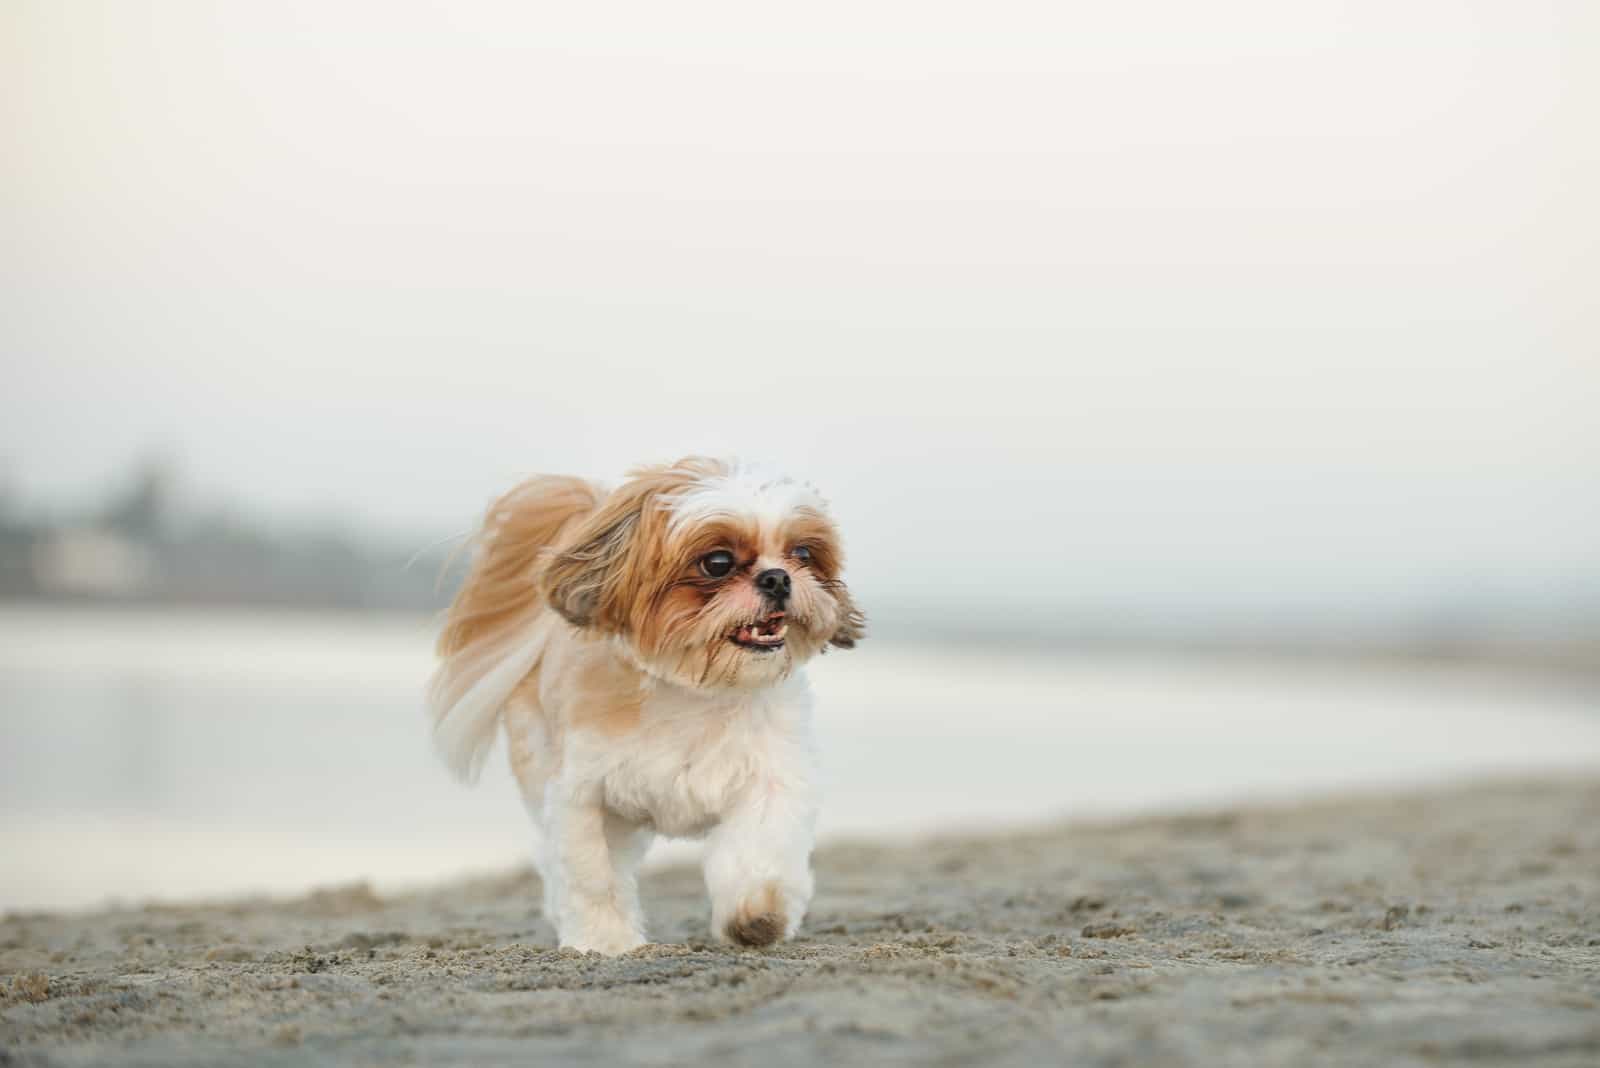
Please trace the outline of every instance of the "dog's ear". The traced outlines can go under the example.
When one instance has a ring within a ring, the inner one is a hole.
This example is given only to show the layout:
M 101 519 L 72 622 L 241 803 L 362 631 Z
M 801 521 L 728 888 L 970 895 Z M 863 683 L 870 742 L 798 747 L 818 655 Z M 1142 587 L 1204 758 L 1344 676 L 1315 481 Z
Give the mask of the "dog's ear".
M 864 613 L 856 606 L 848 589 L 842 581 L 835 581 L 829 584 L 829 589 L 836 601 L 839 611 L 839 621 L 834 633 L 828 641 L 831 646 L 848 649 L 853 647 L 866 636 L 866 619 Z
M 540 572 L 539 588 L 547 604 L 569 622 L 578 627 L 597 627 L 617 633 L 637 624 L 636 612 L 643 606 L 656 573 L 669 514 L 663 505 L 698 479 L 723 470 L 716 462 L 692 457 L 671 465 L 635 469 L 628 480 L 557 544 Z
M 625 613 L 621 603 L 644 501 L 631 495 L 617 495 L 586 521 L 554 553 L 542 570 L 540 585 L 547 603 L 567 621 L 578 627 L 615 626 Z

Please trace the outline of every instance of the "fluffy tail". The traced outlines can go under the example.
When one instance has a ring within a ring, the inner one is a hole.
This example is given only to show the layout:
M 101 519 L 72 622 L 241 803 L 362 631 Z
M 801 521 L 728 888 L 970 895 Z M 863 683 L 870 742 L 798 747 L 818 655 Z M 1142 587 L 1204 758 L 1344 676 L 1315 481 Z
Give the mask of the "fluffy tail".
M 475 781 L 492 746 L 501 712 L 508 698 L 539 661 L 554 616 L 543 609 L 535 580 L 547 552 L 569 526 L 595 510 L 605 495 L 603 488 L 581 479 L 558 476 L 537 476 L 517 486 L 490 506 L 476 540 L 473 563 L 450 608 L 436 647 L 441 660 L 427 687 L 427 703 L 432 717 L 434 745 L 446 764 L 463 780 Z

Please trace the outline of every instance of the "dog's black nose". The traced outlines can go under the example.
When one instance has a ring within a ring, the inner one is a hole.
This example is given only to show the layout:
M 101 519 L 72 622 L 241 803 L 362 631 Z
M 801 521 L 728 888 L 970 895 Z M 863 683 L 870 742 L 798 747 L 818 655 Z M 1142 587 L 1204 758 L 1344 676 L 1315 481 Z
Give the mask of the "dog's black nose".
M 791 578 L 788 572 L 780 568 L 773 568 L 760 572 L 755 579 L 756 588 L 770 598 L 780 603 L 787 599 L 791 590 Z

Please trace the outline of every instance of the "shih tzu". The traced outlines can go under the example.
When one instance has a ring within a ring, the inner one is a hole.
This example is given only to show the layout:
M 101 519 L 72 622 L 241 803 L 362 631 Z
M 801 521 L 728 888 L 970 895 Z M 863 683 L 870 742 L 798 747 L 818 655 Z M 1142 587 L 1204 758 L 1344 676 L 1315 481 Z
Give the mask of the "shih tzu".
M 704 869 L 715 937 L 757 947 L 794 935 L 814 890 L 810 862 L 817 801 L 806 662 L 830 646 L 849 648 L 864 636 L 864 621 L 841 578 L 843 558 L 838 532 L 817 492 L 802 483 L 702 457 L 640 469 L 613 491 L 577 478 L 544 475 L 525 481 L 492 505 L 485 517 L 472 566 L 448 613 L 437 647 L 441 660 L 428 688 L 438 751 L 462 778 L 474 779 L 502 727 L 514 773 L 539 831 L 535 860 L 543 879 L 545 915 L 554 923 L 562 946 L 617 955 L 647 942 L 637 889 L 636 869 L 654 835 L 706 838 Z

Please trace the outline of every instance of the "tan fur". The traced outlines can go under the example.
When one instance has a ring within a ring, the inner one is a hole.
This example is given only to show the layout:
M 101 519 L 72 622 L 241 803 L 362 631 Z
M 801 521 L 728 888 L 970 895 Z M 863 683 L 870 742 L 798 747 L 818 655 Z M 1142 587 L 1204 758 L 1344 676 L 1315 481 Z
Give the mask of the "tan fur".
M 783 937 L 787 921 L 781 889 L 776 882 L 769 882 L 754 896 L 742 903 L 728 922 L 724 932 L 731 942 L 741 945 L 755 947 L 771 945 Z
M 855 604 L 847 588 L 842 582 L 833 581 L 827 584 L 839 607 L 839 621 L 836 629 L 829 639 L 829 644 L 839 648 L 851 649 L 866 636 L 866 616 Z
M 545 714 L 538 698 L 542 668 L 536 666 L 514 692 L 504 713 L 511 770 L 520 783 L 541 785 L 559 769 L 561 746 L 549 744 L 536 744 L 529 738 L 529 730 L 536 724 L 547 732 L 556 727 Z
M 558 681 L 568 692 L 582 694 L 582 701 L 576 702 L 570 725 L 576 727 L 590 728 L 612 737 L 627 733 L 638 727 L 644 703 L 649 691 L 647 677 L 635 667 L 625 662 L 605 643 L 589 642 L 578 646 L 565 674 Z
M 601 487 L 585 480 L 563 476 L 538 476 L 525 481 L 493 503 L 487 511 L 478 540 L 479 553 L 452 604 L 438 642 L 438 654 L 447 658 L 517 623 L 538 609 L 538 590 L 534 580 L 544 564 L 542 556 L 570 526 L 597 509 L 606 495 Z
M 808 655 L 830 644 L 848 646 L 861 636 L 862 620 L 838 576 L 843 558 L 833 524 L 822 514 L 804 510 L 773 531 L 735 518 L 672 531 L 669 505 L 675 494 L 729 471 L 721 461 L 692 457 L 673 464 L 638 469 L 613 493 L 577 477 L 541 476 L 529 479 L 496 501 L 486 513 L 473 565 L 453 602 L 437 645 L 443 662 L 436 680 L 436 707 L 447 708 L 485 677 L 515 644 L 543 634 L 539 659 L 506 699 L 502 714 L 513 771 L 529 797 L 541 797 L 545 782 L 559 770 L 563 738 L 568 730 L 586 729 L 614 738 L 637 729 L 656 674 L 700 685 L 734 682 L 744 654 L 725 640 L 730 631 L 758 614 L 760 601 L 748 575 L 712 589 L 696 569 L 703 554 L 722 547 L 734 552 L 741 565 L 786 566 L 795 572 L 790 648 L 773 655 L 792 665 L 796 649 Z M 803 542 L 814 554 L 808 566 L 787 556 Z M 625 635 L 632 656 L 608 638 Z

